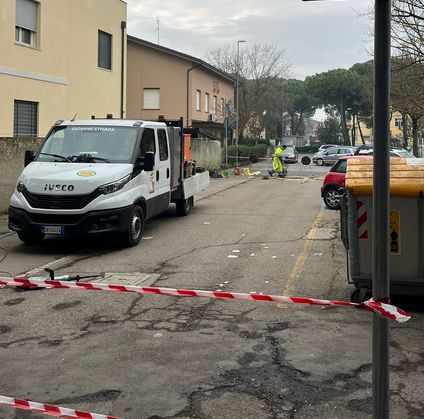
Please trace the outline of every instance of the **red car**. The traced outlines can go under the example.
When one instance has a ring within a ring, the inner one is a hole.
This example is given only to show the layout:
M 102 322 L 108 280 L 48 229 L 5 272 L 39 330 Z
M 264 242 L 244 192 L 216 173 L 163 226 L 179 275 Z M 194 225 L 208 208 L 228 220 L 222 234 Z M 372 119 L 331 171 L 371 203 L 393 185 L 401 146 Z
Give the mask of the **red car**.
M 340 196 L 344 189 L 346 169 L 347 167 L 347 160 L 353 158 L 370 158 L 372 157 L 355 155 L 353 156 L 344 156 L 339 158 L 324 178 L 322 187 L 321 188 L 321 195 L 325 204 L 327 208 L 332 209 L 339 209 L 340 205 Z

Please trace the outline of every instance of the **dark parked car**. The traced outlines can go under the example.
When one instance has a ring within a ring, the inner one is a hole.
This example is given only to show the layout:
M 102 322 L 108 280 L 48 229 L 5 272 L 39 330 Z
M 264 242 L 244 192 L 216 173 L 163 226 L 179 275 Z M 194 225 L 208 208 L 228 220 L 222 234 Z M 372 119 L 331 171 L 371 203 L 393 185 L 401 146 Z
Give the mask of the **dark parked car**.
M 282 155 L 283 157 L 283 161 L 286 163 L 297 163 L 298 161 L 298 153 L 295 147 L 290 145 L 288 146 L 285 147 L 287 148 L 283 151 Z

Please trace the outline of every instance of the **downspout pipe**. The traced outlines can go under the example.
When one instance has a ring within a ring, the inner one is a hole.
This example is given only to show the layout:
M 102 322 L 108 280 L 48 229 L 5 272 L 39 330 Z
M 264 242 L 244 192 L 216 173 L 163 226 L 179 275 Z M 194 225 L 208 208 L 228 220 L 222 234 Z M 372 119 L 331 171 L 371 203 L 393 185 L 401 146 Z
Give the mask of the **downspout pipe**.
M 190 72 L 195 69 L 198 68 L 202 67 L 202 64 L 198 65 L 195 65 L 188 69 L 187 72 L 187 77 L 186 86 L 187 90 L 186 95 L 186 128 L 190 127 L 189 126 L 189 109 L 190 99 L 189 101 L 190 95 L 190 83 L 189 85 L 190 79 Z
M 120 96 L 121 100 L 120 107 L 120 119 L 124 118 L 124 75 L 125 53 L 125 35 L 126 23 L 125 21 L 121 21 L 121 89 Z

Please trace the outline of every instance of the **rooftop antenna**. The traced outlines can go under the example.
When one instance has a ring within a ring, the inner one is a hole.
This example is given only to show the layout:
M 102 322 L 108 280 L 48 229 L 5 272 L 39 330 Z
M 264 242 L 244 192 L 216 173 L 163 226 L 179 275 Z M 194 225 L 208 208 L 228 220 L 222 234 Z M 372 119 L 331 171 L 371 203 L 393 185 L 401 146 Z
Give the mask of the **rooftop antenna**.
M 156 17 L 157 29 L 154 31 L 157 32 L 157 43 L 159 46 L 160 42 L 160 24 L 159 17 Z

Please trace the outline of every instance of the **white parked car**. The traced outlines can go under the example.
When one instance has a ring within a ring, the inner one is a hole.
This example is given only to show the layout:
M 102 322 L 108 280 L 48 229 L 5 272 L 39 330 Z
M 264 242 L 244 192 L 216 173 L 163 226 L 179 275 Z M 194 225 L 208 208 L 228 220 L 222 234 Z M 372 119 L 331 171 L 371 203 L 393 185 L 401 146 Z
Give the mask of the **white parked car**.
M 410 158 L 414 159 L 415 157 L 413 154 L 406 150 L 401 148 L 398 148 L 390 147 L 389 152 L 390 153 L 390 157 L 399 157 Z M 355 152 L 355 155 L 367 155 L 372 156 L 373 154 L 373 148 L 368 146 L 368 147 L 359 146 Z
M 353 155 L 355 149 L 350 146 L 337 146 L 326 149 L 328 150 L 319 151 L 314 155 L 312 159 L 313 163 L 319 166 L 328 165 L 333 165 L 340 157 L 345 156 Z
M 339 145 L 333 144 L 324 144 L 319 147 L 318 152 L 324 151 L 330 148 L 338 146 Z

